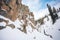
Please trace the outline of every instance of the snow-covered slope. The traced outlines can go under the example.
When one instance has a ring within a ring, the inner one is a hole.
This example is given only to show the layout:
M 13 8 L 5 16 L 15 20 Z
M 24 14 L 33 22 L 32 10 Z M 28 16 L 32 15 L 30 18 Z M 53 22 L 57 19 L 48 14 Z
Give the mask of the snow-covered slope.
M 60 38 L 60 30 L 59 32 L 60 26 L 60 20 L 59 18 L 53 26 L 50 16 L 49 17 L 49 21 L 45 21 L 47 20 L 45 17 L 44 22 L 44 24 L 40 26 L 38 30 L 39 30 L 38 32 L 35 28 L 32 33 L 32 29 L 31 26 L 27 25 L 29 26 L 25 29 L 27 29 L 27 34 L 26 34 L 23 32 L 17 29 L 17 27 L 20 27 L 20 24 L 23 24 L 19 22 L 18 18 L 15 22 L 10 21 L 12 20 L 6 19 L 9 20 L 9 24 L 14 24 L 16 27 L 13 29 L 9 27 L 7 27 L 4 29 L 0 30 L 0 40 L 60 40 L 59 36 Z M 44 34 L 44 29 L 46 33 L 47 34 L 52 36 L 52 39 L 51 37 Z M 5 25 L 6 25 L 4 22 L 2 23 L 1 22 L 0 27 L 2 24 Z M 1 16 L 0 17 L 1 18 L 7 19 Z M 58 14 L 60 14 L 59 12 Z

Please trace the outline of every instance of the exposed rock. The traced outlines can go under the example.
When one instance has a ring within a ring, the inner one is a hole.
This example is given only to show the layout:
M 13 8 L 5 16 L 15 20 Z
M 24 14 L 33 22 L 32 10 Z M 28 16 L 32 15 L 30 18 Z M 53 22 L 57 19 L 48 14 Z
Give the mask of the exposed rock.
M 22 25 L 23 29 L 20 28 L 16 28 L 25 33 L 27 33 L 26 29 L 26 25 Z
M 53 38 L 52 35 L 46 33 L 44 29 L 44 35 L 49 36 L 51 37 L 49 38 Z
M 11 27 L 13 30 L 15 27 L 15 25 L 13 24 L 7 24 L 9 25 L 5 25 Z
M 18 15 L 18 8 L 17 8 L 18 6 L 17 7 L 16 0 L 13 1 L 13 0 L 10 1 L 9 4 L 8 4 L 9 6 L 6 6 L 6 4 L 3 3 L 2 9 L 6 10 L 7 13 L 6 15 L 9 15 L 9 16 L 7 16 L 7 18 L 11 19 L 12 21 L 15 21 L 17 19 L 17 15 Z M 9 10 L 9 6 L 12 8 L 10 11 L 8 11 Z M 5 16 L 6 17 L 6 16 Z M 9 17 L 10 16 L 10 17 Z
M 36 37 L 33 38 L 36 39 Z
M 36 24 L 39 23 L 40 23 L 40 25 L 44 24 L 44 19 L 47 18 L 47 22 L 49 20 L 48 16 L 50 15 L 46 16 L 37 20 L 36 19 Z
M 57 30 L 60 31 L 60 29 Z
M 9 21 L 4 19 L 0 18 L 0 22 L 6 22 L 7 25 Z
M 29 15 L 29 19 L 35 26 L 35 22 L 33 12 L 30 12 Z
M 0 30 L 1 30 L 7 27 L 3 26 L 0 26 Z
M 33 26 L 32 28 L 35 27 L 33 25 L 35 25 L 34 15 L 33 15 L 33 12 L 30 12 L 28 6 L 24 5 L 21 3 L 22 2 L 22 0 L 12 0 L 6 5 L 6 4 L 4 4 L 4 2 L 2 4 L 3 4 L 1 7 L 2 7 L 2 9 L 4 9 L 4 10 L 0 11 L 0 15 L 1 15 L 7 18 L 9 18 L 10 20 L 15 21 L 18 18 L 20 21 L 23 20 L 24 24 L 22 26 L 23 27 L 23 32 L 26 33 L 26 26 L 29 25 L 28 23 L 30 21 L 31 26 Z M 15 26 L 12 24 L 6 26 L 10 26 L 11 28 L 15 28 Z M 11 10 L 9 10 L 9 6 L 11 7 Z M 9 4 L 9 6 L 7 6 Z M 4 10 L 6 10 L 4 11 Z M 32 25 L 32 24 L 34 24 Z M 9 10 L 9 11 L 8 10 Z M 28 20 L 27 20 L 28 19 Z

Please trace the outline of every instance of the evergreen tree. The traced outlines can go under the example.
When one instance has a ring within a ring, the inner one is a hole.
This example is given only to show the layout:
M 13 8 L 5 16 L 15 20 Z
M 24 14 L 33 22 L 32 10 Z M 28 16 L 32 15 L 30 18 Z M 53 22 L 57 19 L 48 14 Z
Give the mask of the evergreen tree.
M 60 13 L 60 9 L 59 7 L 59 11 Z
M 58 19 L 57 11 L 56 10 L 54 6 L 53 8 L 53 12 L 55 20 Z
M 56 13 L 56 10 L 54 6 L 53 9 L 53 13 Z
M 53 24 L 55 23 L 55 19 L 53 13 L 53 12 L 50 5 L 47 4 L 48 9 L 52 20 Z

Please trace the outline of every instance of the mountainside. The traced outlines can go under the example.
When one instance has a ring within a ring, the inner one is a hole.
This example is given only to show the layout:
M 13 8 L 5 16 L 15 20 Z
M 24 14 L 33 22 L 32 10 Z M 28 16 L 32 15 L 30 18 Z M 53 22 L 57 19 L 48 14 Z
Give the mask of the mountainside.
M 30 12 L 29 7 L 21 3 L 22 2 L 22 0 L 18 0 L 16 1 L 16 0 L 14 0 L 14 1 L 12 0 L 11 2 L 9 2 L 9 6 L 6 6 L 3 1 L 2 1 L 3 2 L 2 4 L 3 4 L 3 6 L 2 5 L 0 10 L 0 40 L 57 40 L 57 38 L 59 36 L 60 37 L 60 35 L 57 36 L 57 34 L 59 34 L 60 33 L 59 31 L 60 31 L 60 27 L 59 27 L 60 25 L 59 23 L 60 22 L 60 19 L 59 18 L 60 18 L 60 10 L 57 11 L 55 12 L 55 9 L 54 10 L 50 8 L 50 6 L 48 6 L 48 10 L 50 14 L 49 15 L 45 15 L 46 16 L 37 20 L 34 20 L 34 15 L 33 12 Z M 51 13 L 53 13 L 53 17 L 55 18 L 52 20 Z M 58 15 L 58 18 L 56 19 L 55 15 L 57 14 Z M 9 6 L 13 9 L 9 9 Z M 54 21 L 54 24 L 53 24 L 53 21 Z M 53 10 L 52 12 L 51 10 Z M 59 40 L 59 37 L 58 40 Z M 58 32 L 56 33 L 56 32 Z M 53 13 L 54 12 L 54 13 Z M 54 21 L 55 20 L 55 21 Z M 57 37 L 56 37 L 57 36 Z
M 16 0 L 9 2 L 9 6 L 8 6 L 4 4 L 6 2 L 2 1 L 3 3 L 2 4 L 3 4 L 3 6 L 1 6 L 2 8 L 0 9 L 0 15 L 3 16 L 4 18 L 0 18 L 1 20 L 0 20 L 2 22 L 4 21 L 6 23 L 6 26 L 5 27 L 7 26 L 11 26 L 11 28 L 15 28 L 14 24 L 13 25 L 9 24 L 9 20 L 11 20 L 12 22 L 15 22 L 18 18 L 19 22 L 21 22 L 22 23 L 22 25 L 19 25 L 23 27 L 23 30 L 24 32 L 27 32 L 25 31 L 26 30 L 26 27 L 29 23 L 33 28 L 35 24 L 34 15 L 33 15 L 33 12 L 30 12 L 28 6 L 26 6 L 21 3 L 21 0 L 18 0 L 16 1 Z M 9 10 L 9 6 L 13 9 Z M 22 30 L 20 28 L 17 29 Z M 7 18 L 7 19 L 4 19 L 4 18 Z M 15 4 L 17 2 L 17 4 Z M 9 19 L 8 21 L 7 19 Z M 29 22 L 29 21 L 31 21 Z M 1 29 L 1 28 L 0 28 Z M 2 29 L 3 29 L 3 28 Z

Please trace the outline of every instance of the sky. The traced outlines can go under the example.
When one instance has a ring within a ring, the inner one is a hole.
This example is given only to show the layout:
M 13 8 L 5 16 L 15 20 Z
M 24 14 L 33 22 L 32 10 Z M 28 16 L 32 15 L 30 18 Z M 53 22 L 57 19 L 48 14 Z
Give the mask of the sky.
M 22 0 L 22 3 L 28 6 L 29 6 L 30 11 L 32 11 L 36 20 L 42 17 L 46 14 L 48 14 L 47 10 L 48 11 L 46 4 L 47 6 L 47 3 L 52 6 L 56 6 L 59 2 L 60 4 L 60 0 Z

